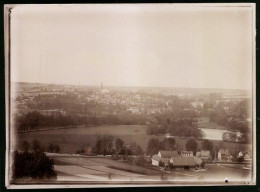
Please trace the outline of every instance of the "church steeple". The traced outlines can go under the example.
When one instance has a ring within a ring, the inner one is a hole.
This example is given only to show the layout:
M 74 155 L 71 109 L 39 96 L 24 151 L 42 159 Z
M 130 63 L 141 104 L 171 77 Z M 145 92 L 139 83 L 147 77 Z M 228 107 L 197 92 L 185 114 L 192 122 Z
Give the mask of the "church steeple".
M 103 85 L 101 81 L 101 90 L 103 90 Z

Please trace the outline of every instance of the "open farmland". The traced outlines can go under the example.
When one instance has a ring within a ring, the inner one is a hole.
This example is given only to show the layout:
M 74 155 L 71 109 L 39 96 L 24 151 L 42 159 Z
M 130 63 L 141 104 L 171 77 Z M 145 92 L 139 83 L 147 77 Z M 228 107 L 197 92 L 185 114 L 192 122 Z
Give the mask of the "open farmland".
M 13 134 L 14 138 L 13 148 L 21 149 L 22 142 L 26 140 L 30 143 L 35 139 L 39 141 L 43 147 L 47 148 L 50 143 L 58 144 L 61 149 L 61 153 L 74 153 L 82 146 L 87 144 L 93 146 L 95 145 L 96 139 L 98 135 L 106 134 L 111 135 L 115 138 L 119 137 L 124 140 L 126 144 L 131 144 L 129 143 L 135 142 L 142 147 L 143 150 L 145 150 L 149 140 L 152 136 L 146 134 L 147 126 L 133 125 L 121 125 L 117 126 L 106 126 L 86 127 L 61 129 L 51 130 L 46 130 L 34 132 L 22 133 L 17 134 Z M 162 138 L 165 136 L 159 136 Z
M 181 182 L 185 181 L 196 182 L 210 182 L 210 178 L 215 178 L 211 182 L 224 182 L 225 178 L 229 178 L 229 182 L 248 182 L 250 178 L 250 171 L 246 170 L 241 167 L 227 167 L 215 164 L 207 164 L 206 169 L 202 171 L 190 170 L 163 171 L 128 164 L 128 163 L 113 160 L 108 157 L 93 157 L 78 155 L 67 155 L 46 153 L 50 158 L 54 159 L 55 166 L 54 167 L 58 175 L 57 182 L 68 181 L 85 182 L 89 182 L 93 181 L 97 182 L 112 181 L 124 181 L 133 182 L 131 181 L 161 182 L 162 174 L 166 178 L 166 182 Z
M 121 125 L 117 126 L 106 126 L 88 127 L 72 128 L 64 129 L 48 130 L 33 132 L 14 134 L 13 148 L 22 149 L 22 142 L 26 140 L 30 143 L 36 138 L 46 150 L 50 143 L 58 144 L 60 147 L 62 153 L 75 153 L 81 146 L 86 145 L 90 145 L 94 147 L 96 140 L 97 135 L 102 134 L 107 134 L 111 135 L 115 138 L 121 138 L 127 145 L 135 141 L 145 152 L 148 143 L 151 138 L 157 138 L 162 141 L 165 137 L 165 135 L 151 136 L 153 135 L 147 135 L 146 132 L 147 127 L 138 125 Z M 238 149 L 243 150 L 247 150 L 252 144 L 230 143 L 220 141 L 216 141 L 212 140 L 214 147 L 219 148 L 227 148 L 231 151 L 234 151 Z M 175 137 L 176 145 L 179 150 L 185 150 L 185 144 L 189 138 L 185 138 Z M 202 140 L 198 140 L 198 148 L 202 148 L 201 147 Z
M 79 179 L 79 181 L 91 181 L 89 180 L 102 181 L 106 180 L 108 181 L 112 179 L 129 181 L 132 180 L 147 180 L 147 175 L 151 176 L 156 175 L 160 175 L 160 170 L 153 170 L 135 165 L 131 165 L 123 162 L 111 160 L 110 158 L 104 157 L 88 157 L 77 155 L 79 156 L 72 156 L 68 155 L 66 156 L 58 155 L 47 153 L 50 158 L 54 159 L 55 166 L 54 167 L 58 174 L 58 181 L 66 180 L 66 178 L 71 181 L 71 178 L 75 177 Z

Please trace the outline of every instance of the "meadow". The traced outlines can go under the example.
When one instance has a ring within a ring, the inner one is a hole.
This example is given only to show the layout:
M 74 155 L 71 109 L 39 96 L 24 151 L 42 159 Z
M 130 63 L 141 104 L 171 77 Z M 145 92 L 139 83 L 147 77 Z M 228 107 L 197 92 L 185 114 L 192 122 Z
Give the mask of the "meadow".
M 160 140 L 165 139 L 165 135 L 147 135 L 146 132 L 147 126 L 139 125 L 117 125 L 113 126 L 108 126 L 86 127 L 69 128 L 65 129 L 47 130 L 33 132 L 13 134 L 12 149 L 22 149 L 22 145 L 23 141 L 27 141 L 31 144 L 36 138 L 46 150 L 50 143 L 57 144 L 59 145 L 61 150 L 60 153 L 66 153 L 70 154 L 74 153 L 82 147 L 88 145 L 94 147 L 96 142 L 96 139 L 98 135 L 106 134 L 111 135 L 115 138 L 120 138 L 124 141 L 126 145 L 136 142 L 136 144 L 140 145 L 144 152 L 146 151 L 147 145 L 151 138 L 156 138 Z M 251 146 L 251 144 L 227 143 L 228 142 L 218 141 L 212 140 L 214 147 L 219 148 L 227 148 L 232 151 L 244 150 L 248 150 Z M 175 137 L 176 142 L 176 146 L 178 150 L 186 150 L 185 145 L 189 138 L 185 138 Z M 202 144 L 203 140 L 197 140 L 198 144 L 198 149 L 200 149 Z

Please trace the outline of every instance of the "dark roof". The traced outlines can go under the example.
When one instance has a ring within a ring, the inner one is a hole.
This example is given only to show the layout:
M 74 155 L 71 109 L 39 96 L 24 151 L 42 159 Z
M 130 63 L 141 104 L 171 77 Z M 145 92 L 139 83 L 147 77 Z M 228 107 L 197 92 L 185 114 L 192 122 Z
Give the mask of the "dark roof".
M 182 157 L 178 156 L 180 157 L 172 157 L 172 162 L 173 166 L 196 166 L 194 165 L 198 164 L 195 159 L 194 157 Z
M 165 158 L 169 158 L 178 156 L 178 152 L 176 151 L 159 151 L 158 155 L 160 152 L 161 156 L 161 157 Z

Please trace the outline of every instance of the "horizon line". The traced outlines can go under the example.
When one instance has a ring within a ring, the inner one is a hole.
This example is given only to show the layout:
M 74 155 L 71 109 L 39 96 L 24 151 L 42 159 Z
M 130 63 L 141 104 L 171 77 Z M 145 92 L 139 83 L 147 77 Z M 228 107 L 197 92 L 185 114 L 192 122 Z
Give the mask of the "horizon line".
M 251 89 L 234 88 L 213 88 L 203 87 L 205 88 L 199 87 L 187 87 L 169 86 L 134 86 L 128 85 L 130 86 L 116 85 L 106 85 L 103 87 L 122 87 L 139 88 L 170 88 L 187 89 L 211 89 L 228 90 L 237 90 L 244 91 L 248 91 Z M 12 83 L 24 83 L 33 84 L 50 85 L 61 85 L 78 86 L 85 86 L 94 87 L 98 87 L 101 85 L 92 85 L 78 84 L 74 84 L 56 83 L 48 83 L 34 82 L 19 81 L 15 82 L 9 82 Z

